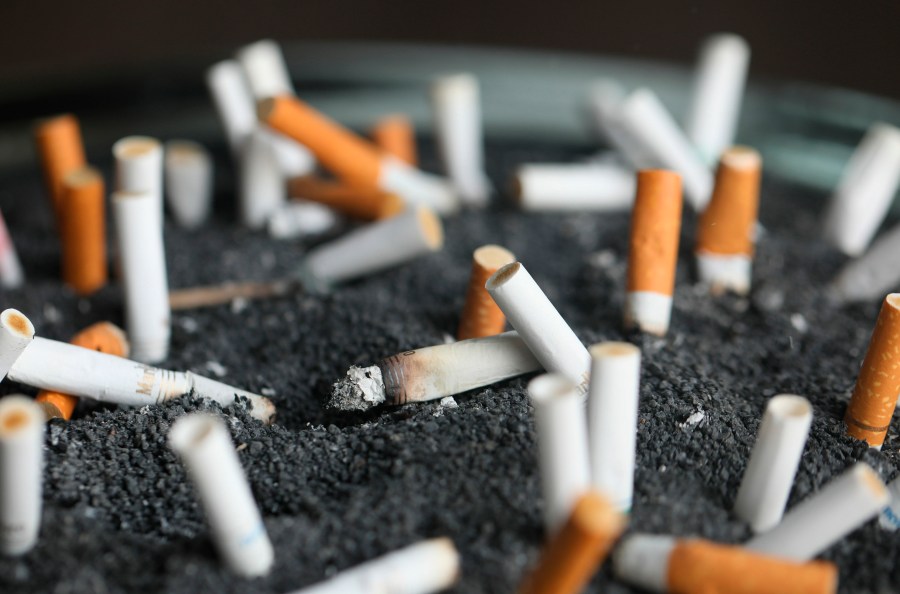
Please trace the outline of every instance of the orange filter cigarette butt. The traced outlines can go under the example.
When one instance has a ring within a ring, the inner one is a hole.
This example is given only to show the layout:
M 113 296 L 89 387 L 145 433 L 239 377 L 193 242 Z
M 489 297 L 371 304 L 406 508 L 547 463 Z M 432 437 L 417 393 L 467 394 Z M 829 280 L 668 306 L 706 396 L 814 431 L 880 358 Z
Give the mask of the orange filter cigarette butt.
M 315 175 L 295 177 L 289 180 L 289 190 L 291 197 L 301 198 L 325 205 L 349 217 L 368 221 L 385 219 L 404 211 L 405 203 L 397 194 L 386 192 L 376 188 L 351 185 L 346 183 L 323 180 Z
M 130 349 L 129 343 L 123 330 L 108 322 L 98 322 L 84 329 L 73 337 L 71 344 L 85 348 L 120 357 L 128 357 Z M 58 418 L 69 420 L 78 401 L 78 397 L 51 391 L 41 390 L 35 399 L 43 408 L 48 418 Z
M 63 195 L 63 178 L 69 173 L 84 166 L 86 162 L 79 124 L 75 116 L 70 114 L 65 114 L 38 121 L 35 130 L 35 138 L 45 175 L 45 181 L 58 222 L 60 220 Z
M 596 492 L 588 492 L 579 498 L 570 516 L 562 528 L 548 543 L 536 567 L 520 588 L 520 594 L 574 594 L 581 591 L 601 565 L 615 541 L 624 530 L 626 522 L 624 516 L 617 511 L 606 498 Z
M 733 147 L 723 154 L 719 164 L 713 194 L 710 202 L 700 218 L 698 226 L 696 252 L 700 280 L 710 285 L 713 292 L 732 290 L 739 294 L 746 294 L 750 289 L 752 260 L 754 249 L 754 237 L 757 218 L 762 161 L 758 152 L 748 147 Z
M 63 200 L 61 205 L 62 271 L 63 280 L 79 295 L 89 295 L 107 283 L 107 265 L 104 185 L 102 176 L 94 168 L 84 167 L 69 173 L 63 178 Z
M 506 321 L 505 316 L 485 288 L 486 281 L 501 267 L 516 261 L 515 256 L 508 250 L 498 245 L 484 245 L 475 250 L 473 254 L 472 269 L 464 306 L 461 315 L 457 338 L 461 340 L 497 335 L 503 332 Z
M 631 223 L 625 311 L 625 323 L 627 327 L 636 327 L 644 331 L 662 336 L 667 332 L 671 315 L 672 297 L 674 290 L 682 210 L 682 188 L 680 176 L 676 172 L 665 170 L 642 170 L 637 173 L 637 188 Z
M 417 166 L 417 154 L 415 132 L 412 124 L 408 117 L 402 114 L 392 114 L 383 117 L 377 121 L 371 132 L 371 136 L 375 144 L 387 153 L 413 166 Z
M 900 293 L 892 293 L 885 298 L 874 329 L 845 417 L 848 434 L 858 439 L 867 441 L 870 446 L 880 449 L 884 441 L 890 424 L 900 391 Z

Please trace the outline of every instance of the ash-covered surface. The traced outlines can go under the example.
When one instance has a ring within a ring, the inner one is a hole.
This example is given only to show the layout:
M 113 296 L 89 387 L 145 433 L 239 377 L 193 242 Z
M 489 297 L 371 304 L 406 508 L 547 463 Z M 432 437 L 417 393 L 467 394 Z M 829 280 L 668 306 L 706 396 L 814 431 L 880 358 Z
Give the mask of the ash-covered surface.
M 451 536 L 463 555 L 463 575 L 454 593 L 511 593 L 537 557 L 544 539 L 534 431 L 523 378 L 457 397 L 458 409 L 431 403 L 343 415 L 327 412 L 323 405 L 333 384 L 353 365 L 369 365 L 398 351 L 440 343 L 455 332 L 474 248 L 488 242 L 507 246 L 520 258 L 585 343 L 626 339 L 642 346 L 643 362 L 636 487 L 631 529 L 740 542 L 750 533 L 730 512 L 766 400 L 780 391 L 806 395 L 816 408 L 813 427 L 790 501 L 793 505 L 859 459 L 872 463 L 886 481 L 896 473 L 898 438 L 894 429 L 880 455 L 844 435 L 841 419 L 880 304 L 835 308 L 823 289 L 844 259 L 821 242 L 816 224 L 822 197 L 766 180 L 760 216 L 769 233 L 760 240 L 751 298 L 711 297 L 694 287 L 691 257 L 694 215 L 686 214 L 672 328 L 665 340 L 621 332 L 628 215 L 543 215 L 518 213 L 504 197 L 491 212 L 467 212 L 446 222 L 446 249 L 396 270 L 346 286 L 328 296 L 299 295 L 174 315 L 170 368 L 195 371 L 271 397 L 279 409 L 275 426 L 264 427 L 241 412 L 229 411 L 231 431 L 277 552 L 276 566 L 267 578 L 249 581 L 231 576 L 217 559 L 197 501 L 178 461 L 166 445 L 166 432 L 180 414 L 213 406 L 194 400 L 136 410 L 113 410 L 82 403 L 72 423 L 53 421 L 48 428 L 44 518 L 39 546 L 21 560 L 0 559 L 0 589 L 11 592 L 289 592 L 366 560 L 428 537 Z M 102 319 L 122 323 L 120 291 L 114 285 L 85 301 L 60 288 L 57 246 L 37 171 L 3 187 L 0 202 L 29 276 L 27 289 L 2 294 L 2 307 L 18 307 L 34 321 L 39 335 L 66 340 L 81 327 Z M 297 265 L 305 246 L 238 229 L 226 203 L 213 222 L 195 234 L 167 224 L 166 242 L 172 288 L 229 280 L 283 276 Z M 870 523 L 824 555 L 840 564 L 842 592 L 895 592 L 900 581 L 900 537 Z M 567 157 L 565 151 L 494 146 L 488 152 L 495 181 L 501 186 L 514 163 Z M 591 592 L 632 592 L 611 579 L 608 565 L 592 584 Z M 23 389 L 6 381 L 3 392 Z

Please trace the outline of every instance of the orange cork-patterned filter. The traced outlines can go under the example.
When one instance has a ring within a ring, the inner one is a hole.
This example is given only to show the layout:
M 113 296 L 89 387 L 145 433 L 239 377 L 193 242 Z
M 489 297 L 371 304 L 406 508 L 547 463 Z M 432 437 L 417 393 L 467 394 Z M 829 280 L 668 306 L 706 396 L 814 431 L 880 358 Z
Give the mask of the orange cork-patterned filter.
M 893 293 L 886 297 L 878 317 L 845 417 L 848 434 L 858 439 L 867 441 L 871 447 L 880 447 L 884 442 L 900 392 L 900 293 Z
M 356 186 L 337 181 L 329 181 L 313 175 L 307 175 L 289 179 L 289 191 L 291 196 L 317 202 L 333 209 L 349 217 L 369 221 L 389 218 L 405 210 L 405 203 L 400 196 L 371 187 Z
M 836 592 L 838 583 L 838 569 L 833 563 L 821 561 L 798 563 L 761 555 L 751 552 L 740 547 L 721 545 L 697 539 L 679 541 L 669 557 L 667 582 L 669 594 L 785 594 L 832 594 Z
M 35 138 L 44 171 L 45 181 L 58 223 L 61 218 L 61 208 L 63 197 L 63 179 L 69 173 L 85 166 L 85 154 L 78 120 L 71 113 L 40 120 L 35 127 Z
M 371 136 L 374 143 L 385 152 L 413 166 L 417 166 L 417 153 L 414 127 L 408 117 L 402 114 L 392 114 L 379 119 L 371 131 Z
M 616 510 L 605 497 L 595 492 L 588 492 L 579 499 L 566 523 L 557 534 L 552 537 L 541 556 L 536 567 L 519 590 L 519 594 L 575 594 L 581 591 L 603 563 L 615 541 L 619 538 L 626 525 L 625 517 Z
M 284 95 L 260 101 L 257 108 L 259 119 L 277 131 L 290 137 L 307 147 L 324 167 L 339 177 L 350 183 L 371 187 L 377 186 L 379 182 L 382 157 L 377 147 L 318 112 L 295 97 Z
M 498 245 L 485 245 L 475 250 L 473 254 L 472 270 L 464 306 L 461 315 L 457 338 L 461 340 L 495 335 L 503 332 L 506 322 L 504 314 L 493 300 L 485 287 L 486 282 L 499 268 L 516 261 L 515 256 L 508 250 Z
M 698 224 L 696 249 L 698 253 L 752 256 L 754 249 L 754 237 L 757 218 L 762 160 L 758 152 L 748 147 L 733 147 L 724 153 L 719 163 L 713 195 Z
M 107 264 L 104 184 L 102 176 L 94 169 L 89 167 L 76 170 L 66 175 L 63 181 L 63 201 L 61 209 L 62 267 L 63 280 L 79 295 L 90 295 L 106 284 L 108 275 Z
M 681 179 L 677 173 L 666 170 L 643 170 L 638 172 L 636 197 L 631 220 L 630 245 L 627 281 L 627 291 L 632 292 L 652 292 L 671 296 L 674 290 L 683 201 Z

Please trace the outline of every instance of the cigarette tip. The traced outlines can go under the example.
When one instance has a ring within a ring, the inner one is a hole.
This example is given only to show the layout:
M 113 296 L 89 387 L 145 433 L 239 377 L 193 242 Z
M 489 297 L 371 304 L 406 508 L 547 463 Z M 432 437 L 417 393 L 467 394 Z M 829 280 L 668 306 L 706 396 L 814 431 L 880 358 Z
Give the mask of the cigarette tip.
M 19 311 L 15 309 L 10 308 L 3 311 L 0 315 L 0 324 L 11 332 L 27 338 L 33 338 L 35 331 L 34 327 L 30 320 L 23 314 Z
M 352 366 L 348 369 L 345 377 L 333 384 L 332 394 L 326 404 L 327 408 L 345 411 L 366 411 L 386 401 L 385 391 L 381 369 L 376 365 L 363 368 Z

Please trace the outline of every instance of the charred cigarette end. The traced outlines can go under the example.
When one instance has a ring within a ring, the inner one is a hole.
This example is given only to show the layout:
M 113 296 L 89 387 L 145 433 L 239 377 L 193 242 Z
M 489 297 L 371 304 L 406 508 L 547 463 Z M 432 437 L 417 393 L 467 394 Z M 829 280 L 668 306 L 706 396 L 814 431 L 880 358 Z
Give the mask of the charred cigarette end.
M 244 400 L 248 405 L 250 416 L 266 424 L 272 424 L 276 411 L 274 404 L 268 398 L 242 390 L 191 372 L 186 372 L 185 375 L 191 387 L 190 394 L 195 396 L 212 400 L 224 407 L 230 406 Z
M 385 386 L 382 371 L 378 365 L 363 368 L 355 366 L 349 368 L 345 377 L 334 384 L 331 397 L 326 404 L 329 408 L 346 411 L 365 411 L 386 402 Z

